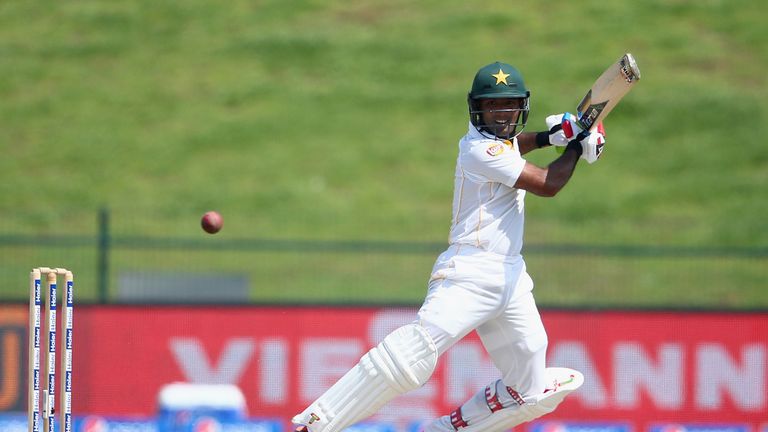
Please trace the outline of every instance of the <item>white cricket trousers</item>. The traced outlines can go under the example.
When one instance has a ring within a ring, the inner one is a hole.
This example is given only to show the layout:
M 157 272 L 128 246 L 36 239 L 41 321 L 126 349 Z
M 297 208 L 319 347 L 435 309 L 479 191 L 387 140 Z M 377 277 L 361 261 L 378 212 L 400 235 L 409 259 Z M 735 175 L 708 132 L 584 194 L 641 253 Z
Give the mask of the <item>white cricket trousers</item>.
M 434 266 L 425 300 L 418 313 L 417 323 L 425 327 L 433 339 L 440 355 L 470 332 L 475 329 L 493 362 L 500 371 L 504 384 L 514 389 L 524 397 L 541 394 L 546 388 L 545 363 L 547 336 L 532 294 L 533 282 L 527 272 L 522 256 L 503 256 L 465 245 L 453 245 L 439 256 Z

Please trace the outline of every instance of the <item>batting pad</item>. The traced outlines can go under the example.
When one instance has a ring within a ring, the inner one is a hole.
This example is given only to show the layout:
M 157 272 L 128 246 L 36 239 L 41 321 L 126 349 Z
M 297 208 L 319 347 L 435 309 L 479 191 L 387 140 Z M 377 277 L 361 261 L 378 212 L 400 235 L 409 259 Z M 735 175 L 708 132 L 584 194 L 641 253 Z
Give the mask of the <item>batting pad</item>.
M 524 405 L 515 405 L 499 410 L 476 422 L 459 429 L 462 432 L 499 432 L 507 430 L 513 427 L 532 420 L 554 411 L 566 396 L 577 389 L 583 384 L 584 378 L 580 372 L 566 368 L 546 368 L 548 381 L 553 388 L 548 389 L 545 393 L 531 397 L 526 397 Z
M 365 354 L 355 366 L 304 411 L 291 420 L 295 423 L 307 426 L 310 432 L 338 432 L 372 415 L 388 402 L 397 396 L 420 387 L 429 379 L 435 368 L 438 356 L 435 344 L 425 329 L 418 324 L 410 324 L 397 329 L 384 338 L 382 342 Z

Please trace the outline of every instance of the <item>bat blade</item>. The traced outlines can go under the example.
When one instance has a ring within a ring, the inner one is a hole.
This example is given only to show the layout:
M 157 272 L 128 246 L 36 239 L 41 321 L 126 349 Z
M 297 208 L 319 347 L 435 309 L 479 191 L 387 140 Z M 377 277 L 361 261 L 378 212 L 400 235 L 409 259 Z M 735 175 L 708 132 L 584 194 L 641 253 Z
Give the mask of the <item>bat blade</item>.
M 597 126 L 640 79 L 640 71 L 632 54 L 626 53 L 601 74 L 581 101 L 577 107 L 577 114 L 579 126 L 583 129 L 593 131 Z

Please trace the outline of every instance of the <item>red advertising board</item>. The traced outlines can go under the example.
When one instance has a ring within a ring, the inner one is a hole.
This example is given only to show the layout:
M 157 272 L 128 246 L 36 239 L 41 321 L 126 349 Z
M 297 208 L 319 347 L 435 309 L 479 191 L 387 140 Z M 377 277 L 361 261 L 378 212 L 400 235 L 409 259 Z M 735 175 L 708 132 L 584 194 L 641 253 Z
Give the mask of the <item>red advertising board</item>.
M 289 418 L 307 405 L 355 363 L 363 353 L 393 329 L 414 319 L 415 309 L 302 307 L 83 306 L 76 310 L 74 329 L 73 412 L 106 415 L 155 415 L 160 387 L 175 381 L 203 383 L 230 383 L 238 385 L 247 397 L 249 415 Z M 627 421 L 639 432 L 661 422 L 747 424 L 755 431 L 768 420 L 768 314 L 750 313 L 606 312 L 542 311 L 549 336 L 548 361 L 550 365 L 570 367 L 584 372 L 586 383 L 546 419 L 552 420 Z M 381 420 L 405 422 L 446 414 L 498 375 L 474 333 L 443 355 L 429 384 L 392 402 L 378 415 Z M 24 411 L 26 402 L 26 306 L 0 306 L 0 411 Z

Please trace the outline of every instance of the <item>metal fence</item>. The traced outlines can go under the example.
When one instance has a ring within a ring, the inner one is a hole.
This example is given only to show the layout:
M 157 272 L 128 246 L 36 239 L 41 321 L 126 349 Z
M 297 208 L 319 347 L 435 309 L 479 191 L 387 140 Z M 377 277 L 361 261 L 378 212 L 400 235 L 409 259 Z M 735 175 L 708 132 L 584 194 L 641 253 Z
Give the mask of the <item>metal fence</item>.
M 421 302 L 433 260 L 447 246 L 440 242 L 424 242 L 247 238 L 187 238 L 116 234 L 111 229 L 109 213 L 103 210 L 99 215 L 97 232 L 93 235 L 56 235 L 0 234 L 0 298 L 4 301 L 22 301 L 26 299 L 27 272 L 34 266 L 53 265 L 72 269 L 77 273 L 79 301 L 95 303 L 165 303 L 364 304 L 412 305 Z M 553 307 L 651 307 L 741 309 L 768 309 L 768 294 L 765 289 L 768 278 L 768 247 L 693 247 L 571 244 L 529 244 L 524 251 L 529 270 L 536 283 L 536 295 L 540 304 Z

